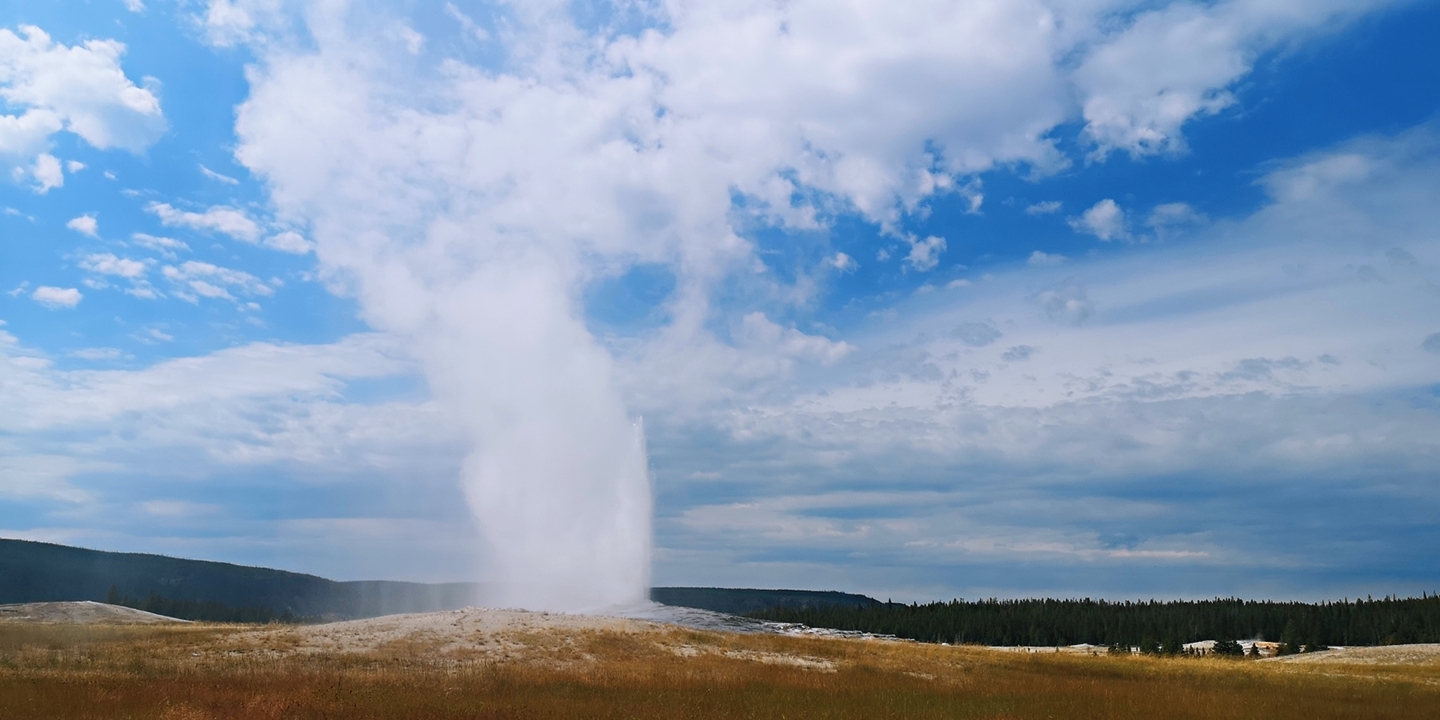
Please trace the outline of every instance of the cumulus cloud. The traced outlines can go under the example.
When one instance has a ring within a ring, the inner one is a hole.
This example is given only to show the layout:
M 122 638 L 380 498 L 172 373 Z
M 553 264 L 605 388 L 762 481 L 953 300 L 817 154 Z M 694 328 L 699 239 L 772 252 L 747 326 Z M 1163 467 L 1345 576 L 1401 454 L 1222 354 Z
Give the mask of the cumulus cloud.
M 832 267 L 841 272 L 852 272 L 858 268 L 859 264 L 850 256 L 843 252 L 839 252 L 827 261 Z
M 31 294 L 32 299 L 44 306 L 51 309 L 66 308 L 75 308 L 83 298 L 83 294 L 75 288 L 63 288 L 51 286 L 39 286 Z
M 202 212 L 184 211 L 167 203 L 151 202 L 146 206 L 146 210 L 157 216 L 163 226 L 185 228 L 210 233 L 219 233 L 247 243 L 259 245 L 283 252 L 294 254 L 304 254 L 313 250 L 313 244 L 297 231 L 283 229 L 268 235 L 263 225 L 241 209 L 227 206 L 213 206 Z
M 787 358 L 811 360 L 824 365 L 832 365 L 853 352 L 854 346 L 842 341 L 833 341 L 822 336 L 805 334 L 794 328 L 785 328 L 772 321 L 762 313 L 754 312 L 743 317 L 738 335 L 743 344 L 752 347 L 758 345 L 774 349 Z
M 1184 150 L 1183 127 L 1191 119 L 1219 112 L 1236 102 L 1230 86 L 1250 71 L 1256 59 L 1267 50 L 1328 32 L 1368 12 L 1393 4 L 1379 0 L 1286 0 L 1261 4 L 1233 0 L 1213 3 L 1172 2 L 1136 14 L 1083 59 L 1073 77 L 1082 96 L 1085 132 L 1095 144 L 1094 158 L 1119 150 L 1136 156 Z
M 147 205 L 145 209 L 158 217 L 161 223 L 168 227 L 182 227 L 207 232 L 217 232 L 248 243 L 255 243 L 260 240 L 261 232 L 260 226 L 244 212 L 236 208 L 224 206 L 214 206 L 202 213 L 180 210 L 166 203 L 152 202 Z
M 911 249 L 905 260 L 913 269 L 922 272 L 927 272 L 938 266 L 940 255 L 946 248 L 946 239 L 936 236 L 929 236 L 923 239 L 915 239 L 911 241 Z
M 292 231 L 283 231 L 270 236 L 263 241 L 264 245 L 280 251 L 295 254 L 305 254 L 313 250 L 313 244 L 299 233 Z
M 1047 253 L 1037 250 L 1031 254 L 1027 260 L 1028 265 L 1034 267 L 1045 267 L 1056 266 L 1064 263 L 1067 258 L 1063 255 L 1057 254 Z
M 0 27 L 0 98 L 19 115 L 0 115 L 0 158 L 26 163 L 18 172 L 33 176 L 41 192 L 64 184 L 60 162 L 47 153 L 52 135 L 64 131 L 74 134 L 93 147 L 103 149 L 118 148 L 139 153 L 157 140 L 167 127 L 154 88 L 138 86 L 126 76 L 119 64 L 126 47 L 115 40 L 90 40 L 72 47 L 56 43 L 40 28 L 22 24 L 19 33 Z
M 1059 201 L 1045 201 L 1029 205 L 1025 210 L 1026 213 L 1033 216 L 1053 214 L 1060 211 L 1063 204 Z
M 42 153 L 36 157 L 34 165 L 31 170 L 31 174 L 36 182 L 35 191 L 43 194 L 54 188 L 63 186 L 64 180 L 64 172 L 58 159 L 47 153 Z
M 167 258 L 174 259 L 177 251 L 190 251 L 189 246 L 185 243 L 170 237 L 156 236 L 138 232 L 131 235 L 131 240 L 136 244 L 158 253 Z
M 1070 220 L 1071 227 L 1078 232 L 1082 232 L 1093 235 L 1105 242 L 1128 237 L 1127 223 L 1124 212 L 1113 199 L 1106 198 L 1098 202 L 1079 216 Z
M 161 297 L 146 278 L 151 260 L 143 262 L 127 258 L 122 258 L 110 253 L 95 253 L 83 257 L 79 264 L 80 268 L 97 275 L 116 277 L 129 281 L 129 287 L 125 292 L 134 296 L 146 299 L 154 299 Z M 105 289 L 109 284 L 101 279 L 90 278 L 84 282 L 89 286 L 96 289 Z
M 128 279 L 138 279 L 143 277 L 147 271 L 147 267 L 145 263 L 126 258 L 122 258 L 110 253 L 88 255 L 81 260 L 80 267 L 88 271 L 116 276 Z
M 280 0 L 209 0 L 201 20 L 211 43 L 218 46 L 227 47 L 253 39 L 258 26 L 274 21 L 279 17 L 282 4 Z
M 94 215 L 83 215 L 72 219 L 66 223 L 66 227 L 79 233 L 93 237 L 98 237 L 98 222 Z
M 197 302 L 200 297 L 236 301 L 232 291 L 245 295 L 258 296 L 270 296 L 275 292 L 267 283 L 248 273 L 199 261 L 188 261 L 177 266 L 167 265 L 161 269 L 162 275 L 176 286 L 175 295 L 189 302 Z

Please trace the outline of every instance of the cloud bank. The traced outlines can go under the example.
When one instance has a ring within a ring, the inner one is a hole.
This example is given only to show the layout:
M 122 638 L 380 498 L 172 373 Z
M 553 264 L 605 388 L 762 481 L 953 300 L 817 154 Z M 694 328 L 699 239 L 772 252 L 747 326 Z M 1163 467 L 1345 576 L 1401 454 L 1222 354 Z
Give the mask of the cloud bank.
M 1257 58 L 1292 48 L 1390 4 L 1377 2 L 690 3 L 621 4 L 598 16 L 539 1 L 407 16 L 385 3 L 212 1 L 199 18 L 212 41 L 253 52 L 249 96 L 237 113 L 237 159 L 266 186 L 273 222 L 245 203 L 149 205 L 160 223 L 314 255 L 327 288 L 358 301 L 364 320 L 380 333 L 317 346 L 253 345 L 192 360 L 222 389 L 271 372 L 264 385 L 190 403 L 184 362 L 91 376 L 11 342 L 6 366 L 27 386 L 16 471 L 34 497 L 96 508 L 108 474 L 135 461 L 91 416 L 133 427 L 128 447 L 177 447 L 215 478 L 231 467 L 272 465 L 305 478 L 347 451 L 336 467 L 408 496 L 460 497 L 436 489 L 458 475 L 483 545 L 482 573 L 509 581 L 514 604 L 568 608 L 636 599 L 649 574 L 649 443 L 657 484 L 656 575 L 664 583 L 842 586 L 905 599 L 989 592 L 1235 592 L 1248 595 L 1361 587 L 1365 571 L 1399 591 L 1439 543 L 1419 517 L 1434 509 L 1434 334 L 1436 164 L 1434 128 L 1354 142 L 1267 168 L 1265 207 L 1250 216 L 1212 219 L 1177 201 L 1147 210 L 1118 194 L 1032 203 L 1029 213 L 1104 240 L 1154 239 L 1101 256 L 1023 250 L 1030 260 L 947 283 L 966 238 L 913 227 L 942 202 L 969 216 L 995 211 L 983 191 L 997 172 L 1040 178 L 1080 163 L 1183 153 L 1186 125 L 1226 111 Z M 136 234 L 133 243 L 170 256 L 148 263 L 98 251 L 75 256 L 96 281 L 143 281 L 154 268 L 175 297 L 244 303 L 275 288 L 258 276 L 178 256 L 184 242 Z M 935 282 L 835 327 L 812 319 L 828 288 L 879 267 Z M 587 303 L 591 289 L 644 271 L 663 288 L 645 327 L 601 331 Z M 444 556 L 444 541 L 419 541 L 416 517 L 304 518 L 286 522 L 287 537 L 401 537 Z M 370 384 L 416 371 L 433 399 L 361 400 Z M 826 244 L 844 221 L 876 228 L 881 247 L 842 253 Z M 201 511 L 197 496 L 151 496 L 145 513 L 168 522 Z M 793 269 L 763 247 L 762 235 L 823 246 Z M 114 410 L 91 406 L 101 389 L 126 399 Z M 445 540 L 468 544 L 469 524 L 451 521 Z M 1060 151 L 1062 133 L 1079 137 L 1073 158 Z M 325 366 L 353 356 L 364 370 Z

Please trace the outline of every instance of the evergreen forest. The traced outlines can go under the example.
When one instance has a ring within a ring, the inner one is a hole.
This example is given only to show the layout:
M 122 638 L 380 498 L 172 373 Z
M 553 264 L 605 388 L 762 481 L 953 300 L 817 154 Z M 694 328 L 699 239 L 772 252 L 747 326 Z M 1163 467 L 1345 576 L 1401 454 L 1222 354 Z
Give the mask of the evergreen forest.
M 1292 647 L 1359 646 L 1440 642 L 1440 594 L 1414 598 L 1363 599 L 1313 603 L 1218 599 L 1199 601 L 1112 601 L 1084 599 L 958 600 L 925 604 L 880 603 L 872 606 L 776 607 L 753 612 L 750 617 L 817 627 L 891 635 L 925 642 L 1003 646 L 1062 646 L 1078 644 L 1150 648 L 1206 640 L 1258 639 L 1285 643 Z

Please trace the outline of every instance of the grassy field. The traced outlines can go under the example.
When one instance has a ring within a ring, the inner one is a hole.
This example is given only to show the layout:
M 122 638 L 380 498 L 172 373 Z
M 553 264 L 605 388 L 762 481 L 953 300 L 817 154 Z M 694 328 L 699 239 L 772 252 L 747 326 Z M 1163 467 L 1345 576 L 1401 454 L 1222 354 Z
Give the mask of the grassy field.
M 728 635 L 685 630 L 528 632 L 478 641 L 491 644 L 486 652 L 430 633 L 394 638 L 360 652 L 300 651 L 304 631 L 215 625 L 143 627 L 0 624 L 0 718 L 136 718 L 178 720 L 209 718 L 1061 718 L 1423 718 L 1440 714 L 1440 669 L 1433 664 L 1392 665 L 1296 664 L 1236 660 L 1024 654 L 895 642 Z

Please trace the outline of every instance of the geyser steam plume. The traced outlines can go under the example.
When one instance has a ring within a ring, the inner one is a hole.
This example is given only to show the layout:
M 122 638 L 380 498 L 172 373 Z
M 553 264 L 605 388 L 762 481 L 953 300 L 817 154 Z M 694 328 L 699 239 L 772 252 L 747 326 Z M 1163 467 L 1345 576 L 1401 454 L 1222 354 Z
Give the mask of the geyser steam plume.
M 483 599 L 488 604 L 551 610 L 576 610 L 645 602 L 648 598 L 651 532 L 651 488 L 642 425 L 630 417 L 612 379 L 611 359 L 579 319 L 571 295 L 576 283 L 560 262 L 540 254 L 431 271 L 424 260 L 434 245 L 472 247 L 485 237 L 460 224 L 432 230 L 427 240 L 404 250 L 346 255 L 344 268 L 354 272 L 367 318 L 376 326 L 411 340 L 424 365 L 436 396 L 475 444 L 463 465 L 461 481 L 491 559 L 490 578 L 498 580 L 499 592 Z
M 323 276 L 331 287 L 356 297 L 366 322 L 405 341 L 423 364 L 432 392 L 473 442 L 460 478 L 491 562 L 485 580 L 498 580 L 501 590 L 484 602 L 536 609 L 573 610 L 645 602 L 649 595 L 651 490 L 642 426 L 629 415 L 612 376 L 612 359 L 587 330 L 579 297 L 593 257 L 635 254 L 623 241 L 629 229 L 606 228 L 607 214 L 580 207 L 565 187 L 565 159 L 586 157 L 562 142 L 580 123 L 547 108 L 533 116 L 501 111 L 526 84 L 449 67 L 424 89 L 386 74 L 385 38 L 350 38 L 340 5 L 319 5 L 309 21 L 318 46 L 301 53 L 257 45 L 262 62 L 251 70 L 251 95 L 238 111 L 239 160 L 267 181 L 279 213 L 310 230 Z M 575 106 L 570 113 L 590 117 L 594 108 Z
M 571 312 L 565 280 L 547 266 L 512 265 L 481 270 L 447 293 L 445 309 L 436 313 L 436 325 L 424 337 L 434 380 L 443 392 L 449 392 L 479 445 L 463 464 L 464 488 L 502 579 L 501 603 L 532 608 L 569 609 L 643 602 L 648 598 L 651 494 L 642 426 L 630 420 L 610 376 L 610 358 Z

